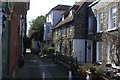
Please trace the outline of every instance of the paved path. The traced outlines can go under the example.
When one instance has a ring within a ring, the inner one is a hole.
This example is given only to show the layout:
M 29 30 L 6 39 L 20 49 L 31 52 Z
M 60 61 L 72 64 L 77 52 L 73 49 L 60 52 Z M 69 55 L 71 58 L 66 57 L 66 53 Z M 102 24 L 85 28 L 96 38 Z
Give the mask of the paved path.
M 56 63 L 57 62 L 53 61 L 52 60 L 45 57 L 41 57 L 37 55 L 30 54 L 26 54 L 25 57 L 25 63 L 23 68 L 18 68 L 16 69 L 15 78 L 42 78 L 43 72 L 45 73 L 45 78 L 50 78 L 48 79 L 54 80 L 55 78 L 59 79 L 57 78 L 68 78 L 68 69 L 67 69 L 61 65 Z

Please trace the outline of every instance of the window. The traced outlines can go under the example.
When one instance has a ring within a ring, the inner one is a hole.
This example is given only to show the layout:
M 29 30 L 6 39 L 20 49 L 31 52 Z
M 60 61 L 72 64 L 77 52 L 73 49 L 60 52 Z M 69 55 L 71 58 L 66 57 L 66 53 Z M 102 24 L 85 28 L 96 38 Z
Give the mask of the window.
M 116 57 L 117 59 L 116 54 L 116 49 L 115 45 L 109 42 L 108 43 L 108 63 L 111 63 L 116 62 Z
M 49 33 L 50 31 L 50 30 L 49 26 L 46 26 L 46 33 Z
M 57 29 L 55 32 L 56 40 L 58 36 L 58 34 Z
M 67 28 L 67 36 L 69 39 L 70 32 L 69 28 Z
M 70 38 L 72 35 L 72 25 L 70 25 Z
M 97 62 L 102 62 L 102 42 L 97 42 Z
M 101 32 L 103 29 L 103 12 L 102 12 L 98 14 L 97 19 L 97 32 Z
M 63 26 L 62 31 L 62 37 L 66 36 L 65 35 L 65 28 Z
M 64 14 L 62 17 L 62 21 L 64 21 Z
M 74 14 L 75 10 L 71 10 L 69 13 L 70 17 L 71 16 Z
M 111 29 L 116 28 L 116 6 L 115 6 L 111 8 L 109 8 L 109 22 L 108 29 Z
M 89 18 L 88 25 L 89 23 L 88 28 L 88 33 L 90 33 L 88 34 L 93 33 L 93 18 L 95 17 L 92 16 L 90 17 Z

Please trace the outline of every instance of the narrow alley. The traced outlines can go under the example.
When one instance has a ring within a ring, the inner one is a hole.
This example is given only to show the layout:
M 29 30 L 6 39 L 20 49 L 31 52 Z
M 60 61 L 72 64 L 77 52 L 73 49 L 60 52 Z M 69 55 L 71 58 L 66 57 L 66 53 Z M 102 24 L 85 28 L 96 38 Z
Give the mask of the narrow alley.
M 120 0 L 0 0 L 0 80 L 24 80 L 22 79 L 34 80 L 38 79 L 39 80 L 120 80 Z
M 31 54 L 26 54 L 25 56 L 25 60 L 24 67 L 18 67 L 20 68 L 16 69 L 16 72 L 14 78 L 43 78 L 43 74 L 45 78 L 48 78 L 52 80 L 57 79 L 64 78 L 64 79 L 68 78 L 68 72 L 69 70 L 63 66 L 57 63 L 55 62 L 57 61 L 54 61 L 45 57 L 40 57 L 39 55 Z

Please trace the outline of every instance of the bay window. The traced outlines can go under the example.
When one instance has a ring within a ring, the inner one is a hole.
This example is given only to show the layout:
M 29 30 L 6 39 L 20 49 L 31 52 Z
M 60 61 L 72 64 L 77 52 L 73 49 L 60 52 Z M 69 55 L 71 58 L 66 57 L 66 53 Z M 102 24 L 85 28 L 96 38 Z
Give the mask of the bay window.
M 97 62 L 102 62 L 102 42 L 97 42 Z
M 103 12 L 100 12 L 97 16 L 97 32 L 99 32 L 103 31 L 103 25 L 104 27 L 103 22 Z
M 108 29 L 112 29 L 116 28 L 116 14 L 117 10 L 116 12 L 116 6 L 109 8 L 109 18 L 108 22 L 109 20 Z

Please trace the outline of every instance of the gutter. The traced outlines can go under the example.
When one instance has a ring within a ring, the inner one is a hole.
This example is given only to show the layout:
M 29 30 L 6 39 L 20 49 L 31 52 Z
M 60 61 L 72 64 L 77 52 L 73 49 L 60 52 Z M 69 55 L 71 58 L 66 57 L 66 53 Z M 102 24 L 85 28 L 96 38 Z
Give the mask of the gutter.
M 97 0 L 95 1 L 88 6 L 88 8 L 89 8 L 93 6 L 102 0 Z

